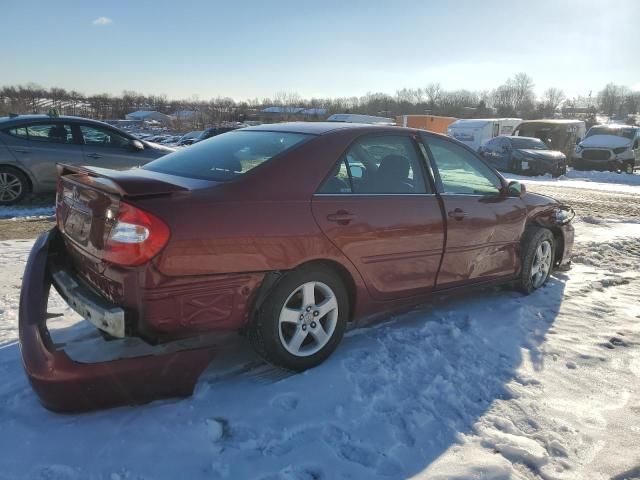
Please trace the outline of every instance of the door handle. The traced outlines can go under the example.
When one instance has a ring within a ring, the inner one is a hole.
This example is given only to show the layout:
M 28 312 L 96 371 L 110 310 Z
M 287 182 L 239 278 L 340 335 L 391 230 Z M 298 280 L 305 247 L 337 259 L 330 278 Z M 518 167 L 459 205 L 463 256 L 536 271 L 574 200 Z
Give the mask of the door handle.
M 464 219 L 467 215 L 467 213 L 462 210 L 463 209 L 457 208 L 452 211 L 448 212 L 449 217 L 459 221 Z
M 327 215 L 327 220 L 332 222 L 336 222 L 340 224 L 346 225 L 357 217 L 353 214 L 344 210 L 340 210 L 332 214 Z
M 102 155 L 97 153 L 89 153 L 91 154 L 87 154 L 87 157 L 94 158 L 92 159 L 97 159 L 102 158 Z
M 14 151 L 19 153 L 26 154 L 30 153 L 30 150 L 20 149 L 14 149 Z

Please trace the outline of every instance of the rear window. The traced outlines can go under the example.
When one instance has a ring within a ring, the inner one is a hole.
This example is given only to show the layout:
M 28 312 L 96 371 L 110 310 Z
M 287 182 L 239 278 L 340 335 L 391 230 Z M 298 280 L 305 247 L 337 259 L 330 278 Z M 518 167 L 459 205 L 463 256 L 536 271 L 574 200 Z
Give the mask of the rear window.
M 142 168 L 160 173 L 164 173 L 193 178 L 217 181 L 227 181 L 237 177 L 251 170 L 261 164 L 312 137 L 306 134 L 282 132 L 254 131 L 245 130 L 225 133 L 198 143 L 149 163 Z

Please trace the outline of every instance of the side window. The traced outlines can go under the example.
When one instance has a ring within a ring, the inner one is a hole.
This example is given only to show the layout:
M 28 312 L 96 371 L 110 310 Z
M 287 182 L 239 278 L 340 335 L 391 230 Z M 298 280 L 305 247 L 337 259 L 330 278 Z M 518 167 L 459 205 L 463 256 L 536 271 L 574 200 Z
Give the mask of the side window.
M 69 125 L 57 124 L 36 124 L 27 126 L 27 133 L 29 141 L 38 141 L 54 143 L 69 144 L 73 144 L 73 137 L 71 128 Z
M 85 125 L 81 125 L 80 128 L 85 145 L 88 145 L 94 147 L 107 147 L 124 148 L 130 146 L 130 140 L 126 137 L 117 133 L 117 132 L 104 128 Z
M 498 176 L 488 167 L 471 153 L 464 148 L 451 142 L 433 137 L 427 137 L 425 140 L 432 154 L 442 185 L 443 193 L 477 195 L 494 195 L 499 194 L 502 185 Z
M 349 176 L 347 159 L 344 159 L 337 163 L 328 178 L 323 184 L 319 190 L 319 193 L 334 194 L 348 194 L 352 193 L 351 182 Z
M 71 127 L 69 125 L 57 124 L 36 124 L 12 128 L 5 130 L 6 133 L 15 137 L 27 140 L 53 143 L 70 144 L 74 143 Z
M 26 127 L 14 127 L 16 128 L 12 128 L 5 130 L 5 133 L 7 133 L 12 136 L 23 139 L 28 139 L 27 131 Z
M 320 189 L 320 193 L 343 193 L 339 189 L 346 188 L 341 186 L 342 182 L 347 182 L 346 189 L 353 194 L 422 194 L 427 192 L 421 159 L 414 143 L 410 137 L 397 135 L 370 135 L 357 140 L 350 148 L 340 162 L 340 167 L 335 167 L 333 173 Z
M 490 140 L 484 145 L 484 149 L 491 152 L 494 152 L 499 150 L 499 144 L 498 140 L 494 138 Z

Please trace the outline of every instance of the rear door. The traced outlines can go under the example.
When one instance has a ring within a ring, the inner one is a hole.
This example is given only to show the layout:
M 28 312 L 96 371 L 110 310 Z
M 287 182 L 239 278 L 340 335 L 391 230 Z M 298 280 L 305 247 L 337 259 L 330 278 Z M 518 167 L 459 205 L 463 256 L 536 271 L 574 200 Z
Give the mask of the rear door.
M 10 138 L 7 142 L 7 146 L 16 159 L 30 171 L 42 188 L 54 190 L 57 176 L 56 163 L 63 163 L 79 165 L 83 163 L 83 156 L 82 147 L 73 134 L 72 127 L 63 121 L 52 120 L 43 122 L 36 122 L 6 129 L 4 133 L 8 134 Z
M 134 168 L 144 164 L 151 160 L 151 158 L 145 157 L 142 152 L 133 148 L 131 140 L 127 137 L 112 129 L 105 127 L 88 124 L 79 124 L 79 130 L 83 143 L 84 157 L 84 161 L 86 165 L 119 170 Z
M 425 170 L 425 164 L 415 141 L 410 135 L 365 135 L 355 141 L 314 196 L 312 202 L 312 210 L 316 221 L 325 234 L 353 263 L 363 277 L 373 298 L 382 300 L 398 298 L 432 291 L 444 246 L 444 229 L 441 209 Z
M 445 250 L 437 282 L 438 289 L 514 275 L 518 267 L 518 249 L 526 216 L 526 209 L 520 198 L 509 197 L 502 194 L 502 182 L 498 176 L 474 154 L 462 146 L 445 138 L 423 135 L 423 140 L 429 151 L 435 175 L 437 188 L 443 200 L 447 233 Z

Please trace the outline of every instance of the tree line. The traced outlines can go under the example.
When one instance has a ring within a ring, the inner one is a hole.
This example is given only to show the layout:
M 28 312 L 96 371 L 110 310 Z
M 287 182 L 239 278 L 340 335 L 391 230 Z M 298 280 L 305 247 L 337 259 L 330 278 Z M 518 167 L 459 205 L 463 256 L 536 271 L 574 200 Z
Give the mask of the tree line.
M 165 95 L 145 95 L 136 91 L 126 90 L 120 95 L 101 94 L 89 95 L 73 90 L 55 87 L 45 88 L 33 83 L 22 85 L 0 87 L 0 117 L 10 114 L 45 113 L 54 108 L 60 114 L 90 117 L 104 120 L 124 118 L 126 114 L 138 110 L 152 110 L 170 114 L 180 111 L 197 111 L 195 122 L 204 125 L 232 121 L 241 121 L 255 117 L 266 107 L 282 106 L 279 118 L 295 118 L 294 107 L 327 109 L 327 113 L 353 113 L 391 117 L 402 114 L 430 114 L 466 118 L 478 118 L 490 116 L 527 118 L 531 119 L 549 117 L 560 111 L 566 116 L 574 116 L 578 111 L 583 114 L 599 112 L 608 115 L 625 115 L 637 113 L 640 106 L 640 92 L 633 92 L 627 87 L 610 83 L 594 96 L 567 97 L 561 89 L 553 87 L 545 90 L 540 98 L 535 97 L 533 79 L 525 73 L 518 73 L 494 89 L 482 91 L 461 90 L 447 90 L 438 83 L 431 83 L 422 88 L 402 88 L 393 93 L 368 93 L 360 97 L 304 98 L 294 92 L 279 92 L 270 98 L 237 101 L 228 97 L 219 97 L 203 100 L 195 96 L 189 99 L 170 99 Z M 318 120 L 325 116 L 316 115 Z

